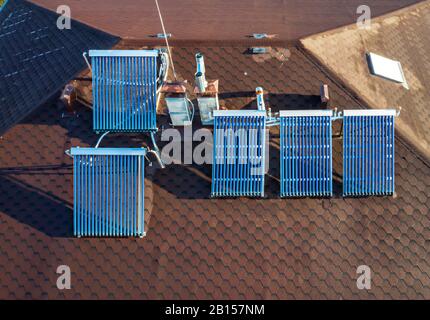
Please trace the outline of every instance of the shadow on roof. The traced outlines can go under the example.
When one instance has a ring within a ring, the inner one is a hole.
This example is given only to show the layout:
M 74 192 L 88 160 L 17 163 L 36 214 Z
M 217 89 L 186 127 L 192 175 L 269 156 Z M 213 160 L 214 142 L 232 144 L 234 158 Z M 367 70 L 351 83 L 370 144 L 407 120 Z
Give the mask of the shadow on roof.
M 314 109 L 321 109 L 321 103 L 319 95 L 308 95 L 289 93 L 267 93 L 264 97 L 267 106 L 271 108 L 273 112 L 277 112 L 281 110 Z M 220 103 L 223 104 L 229 108 L 231 102 L 234 106 L 240 103 L 244 105 L 241 109 L 253 110 L 257 109 L 255 91 L 241 91 L 237 92 L 223 92 L 219 94 Z
M 0 211 L 21 222 L 51 237 L 71 237 L 73 233 L 72 226 L 73 213 L 72 204 L 65 201 L 40 189 L 23 182 L 16 178 L 4 173 L 5 172 L 15 175 L 23 174 L 43 175 L 47 169 L 51 171 L 52 167 L 48 166 L 45 168 L 41 167 L 25 168 L 8 168 L 0 170 L 0 193 L 4 195 L 0 200 Z
M 0 80 L 3 85 L 0 92 L 0 134 L 32 112 L 60 89 L 86 66 L 81 53 L 90 48 L 94 49 L 109 48 L 117 42 L 117 38 L 87 26 L 76 21 L 72 21 L 70 29 L 58 29 L 57 24 L 58 15 L 46 9 L 22 0 L 9 1 L 0 13 Z

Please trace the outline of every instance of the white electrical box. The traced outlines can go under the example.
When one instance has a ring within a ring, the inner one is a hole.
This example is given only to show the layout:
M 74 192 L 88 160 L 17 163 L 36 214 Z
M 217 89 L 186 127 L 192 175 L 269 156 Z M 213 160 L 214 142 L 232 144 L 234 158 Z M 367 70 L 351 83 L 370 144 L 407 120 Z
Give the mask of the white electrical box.
M 175 126 L 182 126 L 191 124 L 192 118 L 192 108 L 191 104 L 186 97 L 166 97 L 165 99 L 170 116 L 172 125 Z
M 197 98 L 200 114 L 201 121 L 203 125 L 213 125 L 214 118 L 213 115 L 213 111 L 219 109 L 218 95 L 214 96 L 216 97 L 208 97 L 202 96 Z

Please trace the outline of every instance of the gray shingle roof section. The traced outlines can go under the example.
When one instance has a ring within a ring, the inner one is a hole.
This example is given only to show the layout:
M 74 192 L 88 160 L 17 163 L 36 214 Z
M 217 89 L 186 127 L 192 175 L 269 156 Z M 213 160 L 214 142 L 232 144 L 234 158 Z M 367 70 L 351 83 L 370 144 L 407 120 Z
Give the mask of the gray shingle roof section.
M 85 62 L 82 57 L 82 52 L 91 49 L 109 48 L 117 42 L 117 38 L 75 21 L 71 22 L 71 29 L 61 30 L 57 28 L 58 15 L 43 8 L 22 0 L 10 0 L 0 13 L 0 134 L 4 133 L 6 129 L 18 122 L 58 91 L 79 72 L 85 67 Z

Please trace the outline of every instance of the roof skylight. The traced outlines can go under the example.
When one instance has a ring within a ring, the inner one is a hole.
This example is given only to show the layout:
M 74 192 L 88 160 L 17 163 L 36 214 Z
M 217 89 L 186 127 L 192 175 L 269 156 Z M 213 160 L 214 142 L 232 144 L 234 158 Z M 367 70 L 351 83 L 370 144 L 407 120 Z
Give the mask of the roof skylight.
M 398 61 L 386 58 L 382 56 L 372 53 L 367 54 L 370 72 L 374 75 L 379 76 L 392 81 L 403 84 L 407 86 L 402 67 L 401 63 Z

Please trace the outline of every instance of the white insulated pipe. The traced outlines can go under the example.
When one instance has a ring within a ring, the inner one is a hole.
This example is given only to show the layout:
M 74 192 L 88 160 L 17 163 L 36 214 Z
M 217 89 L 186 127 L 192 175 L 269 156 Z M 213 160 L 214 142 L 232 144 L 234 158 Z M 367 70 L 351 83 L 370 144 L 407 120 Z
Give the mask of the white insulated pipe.
M 204 93 L 206 89 L 207 83 L 205 76 L 205 74 L 201 72 L 197 72 L 195 75 L 195 78 L 196 84 L 198 88 L 201 93 Z
M 195 56 L 196 59 L 197 69 L 195 76 L 196 85 L 201 93 L 204 93 L 207 86 L 207 83 L 205 75 L 205 70 L 204 57 L 201 53 L 197 53 Z
M 264 96 L 264 92 L 262 87 L 258 87 L 256 88 L 257 102 L 257 106 L 258 110 L 267 110 L 265 109 Z
M 198 52 L 195 56 L 197 65 L 197 73 L 200 72 L 203 74 L 205 74 L 205 69 L 204 58 L 203 54 L 199 53 Z

